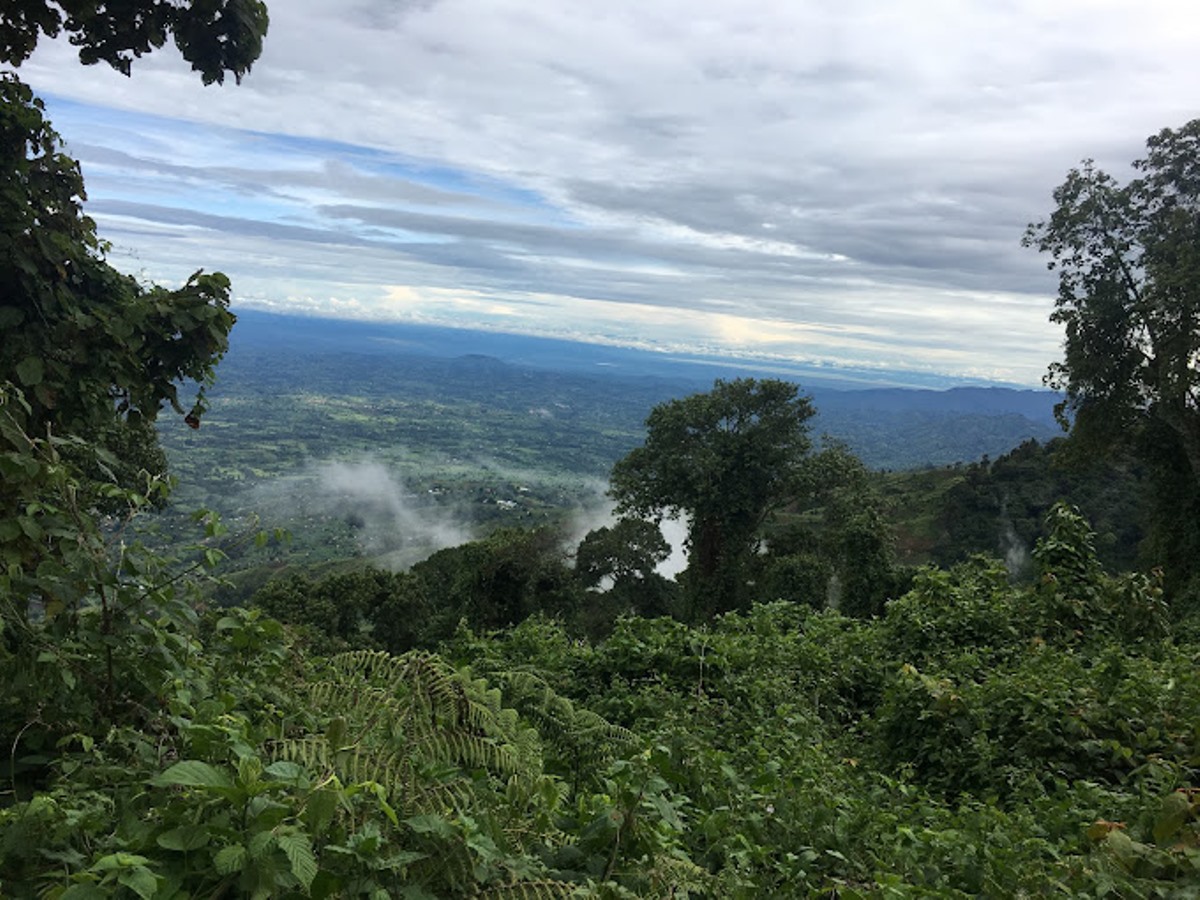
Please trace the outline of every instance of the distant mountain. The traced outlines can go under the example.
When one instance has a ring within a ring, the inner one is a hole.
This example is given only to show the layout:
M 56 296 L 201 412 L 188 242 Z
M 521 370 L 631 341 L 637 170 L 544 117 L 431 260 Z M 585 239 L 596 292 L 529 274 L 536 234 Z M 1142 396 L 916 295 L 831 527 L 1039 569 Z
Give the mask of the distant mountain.
M 1046 425 L 1055 426 L 1054 407 L 1060 396 L 1050 391 L 993 387 L 956 387 L 939 391 L 886 388 L 848 391 L 815 389 L 811 392 L 818 407 L 825 412 L 866 413 L 877 411 L 993 415 L 1015 414 Z
M 777 377 L 799 382 L 819 409 L 814 431 L 845 441 L 870 467 L 899 469 L 977 460 L 984 454 L 999 455 L 1032 437 L 1043 441 L 1061 433 L 1052 414 L 1058 395 L 1047 391 L 976 385 L 937 389 L 889 386 L 862 387 L 853 380 L 865 374 L 797 365 L 758 367 L 746 360 L 670 356 L 649 351 L 434 326 L 330 320 L 242 311 L 233 333 L 230 354 L 219 370 L 218 390 L 283 392 L 306 390 L 325 395 L 392 396 L 474 402 L 516 410 L 545 408 L 549 398 L 558 403 L 559 416 L 570 407 L 582 433 L 601 422 L 610 436 L 623 432 L 636 442 L 642 421 L 654 403 L 708 389 L 716 378 Z M 874 372 L 870 378 L 885 379 L 889 374 Z
M 796 381 L 808 388 L 851 390 L 886 388 L 942 390 L 964 384 L 964 380 L 931 374 L 820 365 L 800 362 L 647 350 L 542 337 L 410 323 L 369 322 L 282 315 L 250 309 L 237 311 L 239 322 L 233 333 L 234 347 L 302 348 L 321 351 L 351 351 L 374 354 L 402 354 L 446 358 L 474 355 L 491 356 L 515 366 L 564 372 L 660 377 L 708 386 L 717 378 L 776 377 Z M 974 386 L 987 387 L 989 382 L 973 381 Z

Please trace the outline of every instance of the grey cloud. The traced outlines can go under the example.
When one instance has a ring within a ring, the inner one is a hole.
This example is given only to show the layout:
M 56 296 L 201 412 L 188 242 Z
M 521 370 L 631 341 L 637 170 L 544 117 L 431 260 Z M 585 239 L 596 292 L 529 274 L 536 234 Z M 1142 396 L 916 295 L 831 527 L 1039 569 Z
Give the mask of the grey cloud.
M 1078 159 L 1088 154 L 1120 174 L 1147 134 L 1195 114 L 1188 86 L 1200 79 L 1200 22 L 1178 17 L 1163 1 L 1111 6 L 1100 16 L 1089 4 L 1026 2 L 911 9 L 865 2 L 768 4 L 753 13 L 715 2 L 479 4 L 465 2 L 291 0 L 276 10 L 268 53 L 239 91 L 201 92 L 185 69 L 159 54 L 130 82 L 67 64 L 52 53 L 29 65 L 41 84 L 72 97 L 222 125 L 337 141 L 340 148 L 298 160 L 268 158 L 268 170 L 196 152 L 185 160 L 172 159 L 169 142 L 125 145 L 108 133 L 81 149 L 103 171 L 97 211 L 199 228 L 262 245 L 262 271 L 301 270 L 337 280 L 340 267 L 365 286 L 371 278 L 467 287 L 499 296 L 533 291 L 683 309 L 702 308 L 825 326 L 904 328 L 904 317 L 885 318 L 881 297 L 962 294 L 971 313 L 987 309 L 995 292 L 1025 294 L 1029 302 L 994 319 L 996 334 L 1052 334 L 1044 315 L 1053 287 L 1038 257 L 1018 246 L 1025 224 L 1049 212 L 1051 190 Z M 274 204 L 263 221 L 240 207 L 226 217 L 197 199 L 204 212 L 150 208 L 173 180 Z M 355 159 L 353 145 L 467 174 L 466 187 L 379 173 Z M 920 333 L 890 336 L 896 347 L 973 346 L 930 312 Z M 528 206 L 483 186 L 502 184 L 542 200 Z M 152 225 L 123 219 L 131 241 L 155 233 Z M 159 178 L 159 183 L 122 195 L 123 181 Z M 225 130 L 223 140 L 248 147 L 257 137 Z
M 155 157 L 136 155 L 108 147 L 85 142 L 73 142 L 71 149 L 84 163 L 134 171 L 142 175 L 158 175 L 220 184 L 246 194 L 285 197 L 292 195 L 297 188 L 317 188 L 352 199 L 411 204 L 432 207 L 467 207 L 488 209 L 502 206 L 495 201 L 475 193 L 449 191 L 410 180 L 365 173 L 350 163 L 326 159 L 317 171 L 292 168 L 269 169 L 206 165 L 202 166 L 174 163 Z

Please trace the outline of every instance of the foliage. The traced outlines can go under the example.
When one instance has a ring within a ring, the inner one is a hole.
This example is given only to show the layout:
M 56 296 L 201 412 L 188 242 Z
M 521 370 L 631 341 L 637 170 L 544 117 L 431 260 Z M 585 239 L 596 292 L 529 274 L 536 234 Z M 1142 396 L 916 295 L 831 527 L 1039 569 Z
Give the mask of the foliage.
M 0 708 L 0 729 L 12 735 L 11 752 L 43 749 L 71 730 L 93 733 L 156 706 L 165 684 L 183 678 L 196 644 L 189 634 L 196 617 L 191 608 L 196 578 L 219 563 L 230 540 L 218 518 L 201 514 L 206 536 L 200 544 L 177 548 L 183 558 L 178 560 L 151 553 L 138 542 L 127 542 L 121 522 L 110 522 L 103 529 L 83 500 L 88 495 L 75 468 L 63 463 L 58 447 L 81 445 L 78 438 L 41 439 L 30 436 L 21 425 L 29 410 L 20 392 L 9 391 L 0 410 L 1 457 L 11 473 L 5 484 L 16 498 L 15 510 L 0 520 L 0 633 L 3 663 L 10 689 Z M 166 492 L 163 481 L 149 478 L 144 493 L 111 484 L 100 486 L 109 502 L 130 518 L 149 506 L 151 494 Z
M 739 379 L 728 382 L 718 380 L 710 392 L 660 404 L 647 416 L 647 441 L 613 466 L 610 491 L 622 513 L 660 520 L 664 514 L 687 516 L 689 560 L 686 582 L 697 611 L 714 612 L 737 607 L 741 601 L 740 570 L 755 548 L 756 535 L 770 514 L 791 497 L 801 478 L 802 467 L 810 449 L 806 421 L 815 413 L 808 399 L 799 396 L 796 385 L 776 380 Z
M 133 60 L 164 45 L 169 33 L 183 56 L 201 76 L 205 84 L 222 83 L 228 71 L 239 83 L 260 55 L 268 21 L 266 5 L 260 0 L 188 0 L 182 3 L 165 0 L 138 0 L 118 6 L 93 0 L 11 0 L 0 15 L 0 62 L 18 66 L 30 57 L 42 35 L 53 38 L 67 33 L 85 65 L 105 62 L 128 76 Z
M 1065 497 L 1082 510 L 1098 532 L 1097 551 L 1106 565 L 1128 569 L 1144 559 L 1152 565 L 1162 561 L 1154 552 L 1138 552 L 1150 525 L 1151 488 L 1146 464 L 1127 450 L 1103 458 L 1062 437 L 1042 445 L 1032 440 L 993 460 L 983 460 L 950 473 L 951 479 L 932 511 L 931 558 L 940 565 L 948 566 L 978 552 L 1002 557 L 1014 577 L 1027 580 L 1033 575 L 1029 552 L 1043 533 L 1042 524 L 1052 505 Z
M 1032 596 L 1035 602 L 1029 617 L 1043 635 L 1087 638 L 1098 632 L 1110 635 L 1127 645 L 1160 639 L 1167 634 L 1169 627 L 1168 613 L 1158 573 L 1149 576 L 1132 573 L 1113 578 L 1107 576 L 1096 557 L 1093 532 L 1077 510 L 1060 502 L 1047 515 L 1047 535 L 1038 544 L 1033 553 L 1040 572 L 1039 583 Z
M 62 152 L 59 138 L 44 118 L 42 103 L 13 75 L 0 76 L 0 324 L 6 336 L 0 350 L 2 399 L 4 479 L 0 492 L 0 515 L 9 525 L 0 538 L 12 572 L 31 573 L 66 550 L 70 539 L 46 543 L 40 529 L 10 527 L 24 517 L 41 515 L 41 504 L 60 496 L 69 480 L 70 528 L 80 528 L 93 511 L 120 513 L 123 501 L 112 493 L 117 484 L 157 503 L 164 494 L 153 480 L 164 473 L 151 426 L 164 401 L 182 412 L 176 384 L 183 378 L 206 383 L 225 348 L 233 317 L 227 308 L 229 283 L 222 275 L 197 273 L 178 291 L 142 287 L 104 262 L 94 223 L 82 214 L 83 187 L 77 164 Z M 186 417 L 196 427 L 204 407 L 203 386 Z M 65 466 L 75 474 L 69 478 L 58 471 Z
M 440 624 L 436 638 L 447 637 L 462 616 L 480 627 L 491 628 L 518 623 L 535 612 L 564 615 L 574 611 L 580 599 L 580 587 L 567 563 L 560 535 L 553 528 L 523 529 L 500 529 L 483 539 L 440 551 L 412 568 L 412 572 L 422 581 L 429 596 L 438 598 L 434 615 Z
M 654 519 L 671 509 L 692 517 L 691 598 L 702 623 L 623 616 L 596 642 L 577 637 L 584 588 L 612 578 L 633 609 L 657 609 L 653 568 L 664 548 L 652 523 L 628 521 L 591 537 L 571 571 L 557 531 L 514 528 L 434 556 L 404 575 L 364 569 L 268 585 L 257 608 L 205 610 L 196 582 L 236 547 L 217 516 L 199 513 L 205 539 L 167 559 L 134 540 L 128 523 L 166 493 L 147 428 L 181 376 L 209 377 L 229 327 L 223 279 L 199 276 L 177 296 L 139 287 L 110 271 L 78 203 L 83 190 L 30 94 L 10 78 L 3 121 L 14 173 L 0 197 L 15 215 L 4 245 L 7 323 L 15 326 L 0 399 L 0 683 L 0 730 L 8 753 L 0 796 L 0 894 L 16 897 L 421 897 L 1194 896 L 1200 888 L 1200 644 L 1170 620 L 1159 573 L 1107 574 L 1087 520 L 1065 503 L 1051 507 L 1034 552 L 1034 583 L 1013 585 L 998 562 L 976 557 L 948 571 L 897 572 L 882 503 L 861 466 L 839 448 L 809 452 L 809 403 L 783 382 L 718 382 L 713 392 L 655 408 L 646 445 L 617 465 L 613 488 L 626 510 Z M 43 15 L 98 13 L 98 5 L 24 2 L 0 19 L 7 41 L 65 28 L 90 52 L 119 65 L 165 39 L 153 14 L 104 44 L 105 19 L 52 21 Z M 1158 280 L 1185 248 L 1169 241 L 1147 249 L 1141 268 Z M 158 10 L 164 16 L 260 8 L 198 3 Z M 842 583 L 842 610 L 822 609 L 822 583 Z M 1181 472 L 1182 439 L 1150 465 Z M 262 606 L 298 624 L 304 638 L 265 614 Z M 763 527 L 786 505 L 786 525 Z
M 423 890 L 434 896 L 793 896 L 835 891 L 853 896 L 1182 895 L 1197 885 L 1196 724 L 1200 700 L 1197 650 L 1140 625 L 1154 609 L 1152 585 L 1130 595 L 1130 576 L 1110 577 L 1096 563 L 1086 522 L 1063 507 L 1055 511 L 1037 557 L 1046 577 L 1031 587 L 1012 587 L 998 563 L 976 560 L 948 573 L 929 569 L 876 620 L 858 620 L 788 602 L 762 605 L 694 627 L 669 619 L 622 618 L 606 640 L 593 644 L 570 637 L 563 624 L 539 616 L 487 636 L 460 628 L 442 656 L 358 651 L 322 661 L 299 655 L 285 634 L 257 611 L 221 610 L 196 629 L 175 625 L 188 640 L 188 664 L 165 682 L 147 667 L 130 673 L 163 685 L 150 717 L 121 713 L 113 729 L 68 734 L 41 753 L 49 766 L 37 785 L 18 769 L 15 802 L 1 816 L 0 866 L 12 895 L 86 896 L 114 892 L 350 896 Z M 1121 603 L 1141 611 L 1123 619 Z
M 1042 639 L 1027 609 L 1040 602 L 1034 589 L 1012 587 L 999 564 L 978 559 L 949 574 L 930 570 L 918 577 L 913 593 L 889 604 L 885 620 L 863 621 L 780 602 L 692 627 L 669 620 L 623 619 L 608 638 L 594 646 L 571 640 L 561 626 L 535 619 L 485 638 L 460 631 L 447 652 L 486 672 L 523 666 L 556 690 L 649 737 L 653 759 L 682 813 L 684 850 L 713 874 L 712 895 L 738 897 L 843 894 L 853 896 L 1185 896 L 1197 886 L 1194 791 L 1197 694 L 1196 649 L 1149 639 L 1127 650 L 1111 630 L 1096 630 L 1082 643 L 1072 635 Z
M 429 619 L 432 613 L 423 582 L 412 573 L 394 573 L 367 568 L 357 571 L 337 573 L 315 580 L 298 573 L 271 581 L 253 595 L 251 602 L 275 618 L 321 637 L 309 642 L 310 648 L 321 653 L 368 645 L 398 654 L 430 642 Z
M 341 655 L 310 669 L 303 659 L 291 658 L 278 624 L 241 610 L 220 614 L 208 642 L 194 657 L 201 676 L 167 695 L 155 721 L 141 730 L 122 725 L 98 737 L 76 734 L 58 744 L 53 777 L 46 788 L 0 812 L 0 864 L 6 896 L 90 897 L 127 890 L 147 898 L 234 892 L 248 896 L 602 896 L 663 896 L 705 876 L 677 852 L 680 823 L 669 788 L 636 750 L 635 737 L 579 710 L 580 734 L 607 734 L 612 746 L 636 751 L 628 761 L 589 753 L 591 790 L 571 789 L 544 768 L 562 768 L 529 723 L 504 704 L 501 692 L 425 652 L 396 657 L 368 650 Z M 547 724 L 565 707 L 543 697 L 539 707 Z
M 575 575 L 583 586 L 593 592 L 589 597 L 589 605 L 595 610 L 592 619 L 598 619 L 601 626 L 613 620 L 622 612 L 654 617 L 675 611 L 676 585 L 657 572 L 656 568 L 670 556 L 671 548 L 656 523 L 640 519 L 622 518 L 611 526 L 604 526 L 588 533 L 579 544 L 575 556 Z
M 113 566 L 96 515 L 123 515 L 165 499 L 164 464 L 152 427 L 162 405 L 168 402 L 195 429 L 205 408 L 204 392 L 224 351 L 234 318 L 228 309 L 229 282 L 222 274 L 195 272 L 179 290 L 143 286 L 108 265 L 93 221 L 83 213 L 84 187 L 78 164 L 64 152 L 60 138 L 44 117 L 44 104 L 11 72 L 0 74 L 0 326 L 6 336 L 0 349 L 0 455 L 4 468 L 0 499 L 0 548 L 5 564 L 5 627 L 27 626 L 31 598 L 50 619 L 65 609 L 68 632 L 76 627 L 75 614 L 98 609 L 101 634 L 111 634 L 115 620 L 137 604 L 125 598 L 132 575 L 142 575 L 123 548 Z M 131 59 L 163 44 L 168 31 L 207 84 L 230 71 L 239 79 L 260 52 L 267 12 L 259 0 L 179 4 L 154 0 L 113 10 L 110 3 L 16 0 L 0 12 L 0 60 L 18 67 L 33 51 L 41 35 L 69 34 L 86 62 L 105 61 L 127 73 Z M 197 397 L 185 414 L 177 387 L 184 380 L 200 383 Z M 115 690 L 110 665 L 107 692 Z
M 1200 170 L 1200 119 L 1176 129 L 1165 129 L 1147 140 L 1147 156 L 1133 164 L 1142 175 L 1123 185 L 1088 161 L 1071 171 L 1054 195 L 1056 207 L 1048 220 L 1029 227 L 1024 242 L 1051 256 L 1050 268 L 1059 271 L 1059 292 L 1053 320 L 1066 326 L 1065 359 L 1051 367 L 1049 383 L 1066 391 L 1063 413 L 1074 415 L 1073 433 L 1079 440 L 1102 446 L 1129 440 L 1151 422 L 1165 427 L 1156 430 L 1156 441 L 1177 447 L 1176 462 L 1193 498 L 1200 475 L 1200 372 L 1195 364 L 1200 347 Z M 1184 519 L 1171 522 L 1173 527 L 1188 533 L 1196 519 L 1192 508 Z
M 605 526 L 590 532 L 581 543 L 576 553 L 575 568 L 585 586 L 593 588 L 606 579 L 611 579 L 615 585 L 632 581 L 645 582 L 652 576 L 656 567 L 670 555 L 670 548 L 657 524 L 645 520 L 621 518 L 612 526 Z

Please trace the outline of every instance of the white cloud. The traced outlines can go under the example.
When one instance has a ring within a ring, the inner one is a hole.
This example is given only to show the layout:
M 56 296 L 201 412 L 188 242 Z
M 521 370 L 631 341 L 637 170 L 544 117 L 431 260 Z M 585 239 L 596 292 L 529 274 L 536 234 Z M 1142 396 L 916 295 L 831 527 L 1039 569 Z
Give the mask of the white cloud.
M 132 79 L 77 64 L 65 43 L 44 45 L 21 74 L 52 97 L 50 112 L 84 163 L 94 210 L 121 263 L 175 281 L 200 266 L 227 270 L 247 303 L 343 314 L 412 317 L 670 346 L 698 346 L 1035 382 L 1056 354 L 1059 335 L 1047 321 L 1054 286 L 1037 256 L 1018 247 L 1024 224 L 1049 212 L 1051 190 L 1078 159 L 1089 155 L 1123 175 L 1148 134 L 1194 116 L 1194 85 L 1200 82 L 1200 18 L 1180 2 L 933 2 L 917 4 L 766 2 L 750 7 L 727 0 L 574 2 L 275 0 L 265 54 L 243 86 L 207 90 L 169 50 L 137 62 Z

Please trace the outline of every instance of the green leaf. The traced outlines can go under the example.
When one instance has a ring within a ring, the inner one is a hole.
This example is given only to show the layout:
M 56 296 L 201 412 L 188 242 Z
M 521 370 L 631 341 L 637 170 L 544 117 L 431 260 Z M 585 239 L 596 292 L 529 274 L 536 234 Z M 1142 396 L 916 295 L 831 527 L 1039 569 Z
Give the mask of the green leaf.
M 307 890 L 318 873 L 318 867 L 308 837 L 300 833 L 289 833 L 279 835 L 277 842 L 289 860 L 294 875 Z
M 142 865 L 122 872 L 118 877 L 118 882 L 133 891 L 145 900 L 152 900 L 158 889 L 158 880 L 150 870 Z
M 279 760 L 266 767 L 263 771 L 267 775 L 285 781 L 293 782 L 299 779 L 305 774 L 305 770 L 299 764 L 289 761 L 283 760 Z
M 309 888 L 310 896 L 315 900 L 325 900 L 325 898 L 338 896 L 342 886 L 340 880 L 327 870 L 322 870 Z
M 214 856 L 213 865 L 219 875 L 228 875 L 241 870 L 245 864 L 247 857 L 246 848 L 240 844 L 233 844 L 223 848 Z
M 16 367 L 16 375 L 25 386 L 34 387 L 42 382 L 44 371 L 43 361 L 37 356 L 27 356 Z
M 24 319 L 24 313 L 19 307 L 11 306 L 0 306 L 0 329 L 5 329 L 12 328 L 20 324 Z
M 308 799 L 303 816 L 310 829 L 315 833 L 322 831 L 332 819 L 337 809 L 337 795 L 335 791 L 322 789 L 314 792 Z
M 451 838 L 455 832 L 453 825 L 445 818 L 434 814 L 424 814 L 407 818 L 404 823 L 415 832 L 419 834 L 433 834 L 443 838 Z
M 109 892 L 101 889 L 93 883 L 82 883 L 71 886 L 64 892 L 60 895 L 60 900 L 107 900 L 111 896 Z
M 1174 838 L 1192 813 L 1192 804 L 1184 793 L 1176 791 L 1166 796 L 1163 800 L 1161 808 L 1153 828 L 1153 835 L 1156 842 L 1161 845 L 1165 845 Z
M 210 836 L 208 830 L 202 826 L 194 825 L 185 825 L 170 830 L 159 835 L 156 841 L 158 845 L 168 850 L 189 851 L 205 846 L 209 842 Z
M 1139 846 L 1123 830 L 1111 830 L 1105 839 L 1105 844 L 1124 865 L 1131 865 L 1133 858 L 1139 854 Z
M 683 831 L 684 826 L 674 806 L 664 797 L 658 794 L 653 794 L 647 798 L 664 822 L 676 831 Z
M 275 844 L 275 835 L 269 831 L 259 831 L 251 836 L 248 846 L 248 851 L 251 858 L 256 859 L 261 858 L 268 848 Z
M 173 765 L 163 772 L 151 779 L 151 783 L 156 786 L 185 786 L 230 789 L 234 784 L 227 774 L 204 762 L 193 760 L 185 760 Z
M 91 867 L 92 871 L 107 872 L 117 871 L 128 868 L 143 866 L 150 861 L 145 857 L 137 854 L 118 852 L 100 858 Z

